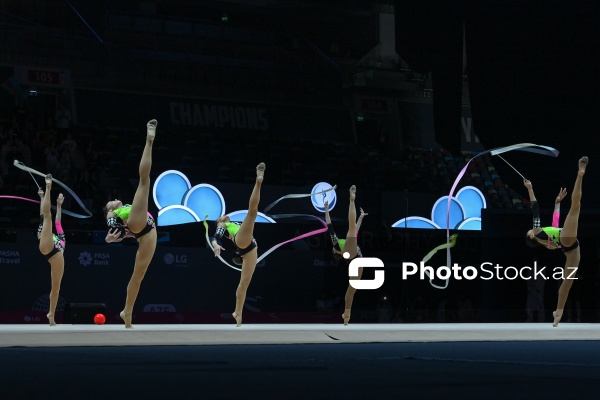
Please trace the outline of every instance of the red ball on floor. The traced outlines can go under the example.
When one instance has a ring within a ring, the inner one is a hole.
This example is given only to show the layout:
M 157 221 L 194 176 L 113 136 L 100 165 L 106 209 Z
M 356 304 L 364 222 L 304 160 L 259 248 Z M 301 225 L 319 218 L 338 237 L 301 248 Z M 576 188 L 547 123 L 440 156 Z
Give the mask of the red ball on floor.
M 94 321 L 97 325 L 101 325 L 105 323 L 106 321 L 106 319 L 104 315 L 100 313 L 94 316 Z

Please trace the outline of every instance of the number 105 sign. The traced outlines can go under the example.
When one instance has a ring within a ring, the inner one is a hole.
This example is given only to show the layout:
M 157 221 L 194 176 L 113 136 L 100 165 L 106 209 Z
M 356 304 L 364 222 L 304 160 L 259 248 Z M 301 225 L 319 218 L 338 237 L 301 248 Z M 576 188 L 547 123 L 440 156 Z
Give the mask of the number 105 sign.
M 61 85 L 60 77 L 60 73 L 57 71 L 40 70 L 30 69 L 27 72 L 29 82 L 34 83 L 53 85 Z

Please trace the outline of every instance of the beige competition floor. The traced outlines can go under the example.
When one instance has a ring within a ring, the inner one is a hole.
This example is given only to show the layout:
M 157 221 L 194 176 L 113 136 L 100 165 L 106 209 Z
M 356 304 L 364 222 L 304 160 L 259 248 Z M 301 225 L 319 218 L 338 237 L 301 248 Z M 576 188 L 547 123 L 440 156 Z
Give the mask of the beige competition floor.
M 44 325 L 26 325 L 10 324 L 0 325 L 0 347 L 126 346 L 210 345 L 270 344 L 367 343 L 451 342 L 530 341 L 577 340 L 600 340 L 600 324 L 574 324 L 564 323 L 554 329 L 550 323 L 497 323 L 489 324 L 479 323 L 477 324 L 351 324 L 347 326 L 340 324 L 248 324 L 238 328 L 234 325 L 216 324 L 192 324 L 170 325 L 146 324 L 134 325 L 134 329 L 126 329 L 121 325 L 65 325 L 61 324 L 51 327 Z

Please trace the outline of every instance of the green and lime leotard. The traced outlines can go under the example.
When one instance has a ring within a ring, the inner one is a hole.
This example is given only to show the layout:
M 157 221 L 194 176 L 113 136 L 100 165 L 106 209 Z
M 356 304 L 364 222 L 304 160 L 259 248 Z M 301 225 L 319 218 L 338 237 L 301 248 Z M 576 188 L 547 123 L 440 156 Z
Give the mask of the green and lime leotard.
M 221 240 L 225 233 L 228 232 L 228 238 L 233 242 L 236 247 L 236 255 L 240 257 L 249 252 L 253 249 L 257 247 L 256 239 L 253 236 L 251 244 L 247 247 L 243 249 L 237 246 L 235 239 L 236 235 L 240 228 L 241 223 L 237 222 L 226 222 L 225 227 L 217 226 L 216 230 L 215 235 L 209 238 L 211 242 L 214 240 L 221 246 L 222 246 Z
M 539 212 L 539 206 L 537 201 L 532 201 L 532 207 L 534 228 L 538 228 L 542 230 L 535 235 L 535 237 L 547 242 L 546 248 L 551 249 L 550 242 L 554 243 L 556 247 L 561 248 L 563 252 L 567 252 L 576 248 L 580 245 L 577 239 L 573 245 L 566 247 L 561 244 L 560 237 L 562 230 L 559 226 L 560 212 L 558 211 L 553 212 L 552 226 L 548 227 L 541 227 Z
M 345 249 L 346 239 L 338 239 L 333 227 L 332 224 L 327 224 L 329 234 L 333 245 L 335 249 L 343 253 Z M 363 257 L 361 250 L 359 246 L 357 246 L 357 253 L 355 258 L 358 257 Z M 350 261 L 352 260 L 348 260 L 346 261 Z M 358 236 L 358 231 L 357 234 Z
M 130 229 L 127 226 L 127 224 L 132 206 L 128 204 L 112 211 L 115 213 L 116 217 L 110 217 L 107 219 L 107 223 L 109 230 L 116 229 L 119 231 L 119 238 L 125 237 L 126 231 Z M 141 232 L 137 233 L 132 232 L 137 239 L 143 236 L 152 230 L 156 228 L 155 220 L 152 215 L 148 212 L 147 224 L 146 225 Z

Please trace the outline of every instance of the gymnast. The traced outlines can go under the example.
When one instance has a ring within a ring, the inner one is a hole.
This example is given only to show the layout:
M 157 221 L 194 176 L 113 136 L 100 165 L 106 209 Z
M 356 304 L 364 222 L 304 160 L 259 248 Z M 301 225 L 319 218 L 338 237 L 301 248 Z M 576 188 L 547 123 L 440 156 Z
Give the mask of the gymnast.
M 52 217 L 50 205 L 50 195 L 52 184 L 52 177 L 49 173 L 45 178 L 46 188 L 46 193 L 40 187 L 38 194 L 41 200 L 40 205 L 40 222 L 37 232 L 37 237 L 39 241 L 39 249 L 51 266 L 51 291 L 49 297 L 49 311 L 47 315 L 50 326 L 56 326 L 54 317 L 59 295 L 61 282 L 64 272 L 64 257 L 63 255 L 66 244 L 65 236 L 61 223 L 61 210 L 64 199 L 62 192 L 58 195 L 57 201 L 55 221 L 56 235 L 52 233 Z
M 107 203 L 104 210 L 109 230 L 105 239 L 107 243 L 117 242 L 129 237 L 135 237 L 139 245 L 136 255 L 133 272 L 127 287 L 125 306 L 120 315 L 124 322 L 126 328 L 132 328 L 132 315 L 134 304 L 138 295 L 142 281 L 155 252 L 157 241 L 157 236 L 155 220 L 148 211 L 148 201 L 150 186 L 150 173 L 152 162 L 152 148 L 158 122 L 154 119 L 147 123 L 147 130 L 146 141 L 139 167 L 140 180 L 131 205 L 124 205 L 120 200 L 116 199 Z
M 235 310 L 232 315 L 236 322 L 236 326 L 240 327 L 242 323 L 242 315 L 246 294 L 248 288 L 257 263 L 257 243 L 253 236 L 254 225 L 258 214 L 258 207 L 260 200 L 260 191 L 264 177 L 266 167 L 264 163 L 260 163 L 256 168 L 256 178 L 254 187 L 249 200 L 249 206 L 247 214 L 242 223 L 233 223 L 227 215 L 219 217 L 216 221 L 217 228 L 214 236 L 209 239 L 211 243 L 215 257 L 220 255 L 221 250 L 225 250 L 222 246 L 221 239 L 227 231 L 230 240 L 234 243 L 236 250 L 233 260 L 234 264 L 241 265 L 241 272 L 240 281 L 236 291 L 236 301 Z
M 328 229 L 333 246 L 332 251 L 336 259 L 341 258 L 345 252 L 349 252 L 348 263 L 357 257 L 362 257 L 362 253 L 357 243 L 357 235 L 364 216 L 369 215 L 360 208 L 360 216 L 356 221 L 356 209 L 355 204 L 356 188 L 353 184 L 350 189 L 350 200 L 348 216 L 348 220 L 349 226 L 346 239 L 338 239 L 331 222 L 329 211 L 329 206 L 327 200 L 325 203 L 325 216 Z M 350 319 L 353 300 L 356 289 L 349 284 L 345 296 L 345 309 L 342 315 L 344 325 L 348 325 Z M 363 268 L 359 268 L 358 276 L 349 279 L 360 280 L 362 276 Z
M 566 258 L 563 274 L 564 279 L 559 288 L 557 308 L 553 313 L 553 326 L 557 327 L 561 319 L 566 301 L 580 261 L 580 247 L 577 239 L 578 221 L 581 206 L 582 190 L 582 179 L 589 161 L 588 157 L 582 157 L 578 163 L 578 171 L 571 197 L 571 206 L 562 228 L 559 229 L 560 203 L 567 193 L 562 187 L 555 201 L 552 227 L 541 227 L 539 211 L 539 206 L 534 194 L 532 185 L 530 181 L 524 179 L 524 184 L 528 191 L 532 207 L 533 217 L 533 228 L 527 232 L 526 244 L 531 247 L 542 245 L 551 250 L 561 248 Z

